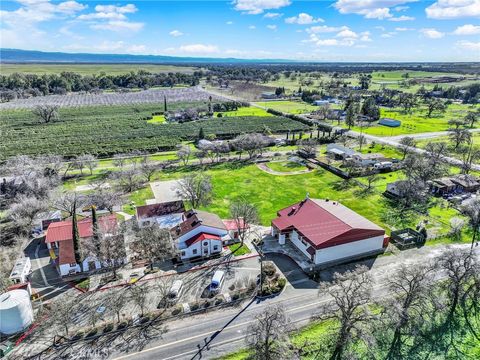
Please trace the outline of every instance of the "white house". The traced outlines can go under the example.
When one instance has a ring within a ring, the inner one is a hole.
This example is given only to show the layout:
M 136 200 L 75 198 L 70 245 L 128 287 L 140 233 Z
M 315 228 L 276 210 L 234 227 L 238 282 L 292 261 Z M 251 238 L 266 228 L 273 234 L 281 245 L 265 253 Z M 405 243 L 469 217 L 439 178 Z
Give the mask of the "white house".
M 327 154 L 337 159 L 344 159 L 348 158 L 352 156 L 356 153 L 354 150 L 339 144 L 333 143 L 329 144 L 327 144 L 327 151 L 326 149 Z
M 285 245 L 286 250 L 290 244 L 297 249 L 315 266 L 324 267 L 331 264 L 335 264 L 370 255 L 382 253 L 388 244 L 388 240 L 383 229 L 350 209 L 335 201 L 323 200 L 306 198 L 302 201 L 279 211 L 276 218 L 272 221 L 272 236 L 276 237 L 280 245 Z
M 140 227 L 147 227 L 156 223 L 162 228 L 167 228 L 169 229 L 177 225 L 183 221 L 183 214 L 185 210 L 184 204 L 182 200 L 175 200 L 177 201 L 172 201 L 147 205 L 136 207 L 136 215 L 137 221 Z
M 355 164 L 362 167 L 367 166 L 372 166 L 377 163 L 379 163 L 386 160 L 384 156 L 381 154 L 374 153 L 372 154 L 366 154 L 356 153 L 352 155 L 352 158 Z
M 221 219 L 217 215 L 203 211 L 197 210 L 191 210 L 184 213 L 182 222 L 170 230 L 174 240 L 175 246 L 179 254 L 180 259 L 184 260 L 194 258 L 204 258 L 221 253 L 224 245 L 230 241 L 230 237 L 229 232 Z
M 45 240 L 47 246 L 50 251 L 50 255 L 56 264 L 59 272 L 61 276 L 71 275 L 76 273 L 92 271 L 102 268 L 103 264 L 98 260 L 91 256 L 86 256 L 79 265 L 75 259 L 72 225 L 72 220 L 51 223 L 48 227 Z M 115 214 L 99 217 L 98 224 L 100 231 L 106 236 L 113 236 L 117 225 L 117 219 Z M 81 244 L 92 239 L 93 233 L 92 218 L 85 218 L 77 222 L 80 240 Z M 122 256 L 117 259 L 112 259 L 108 262 L 116 261 L 114 262 L 122 263 L 127 260 Z

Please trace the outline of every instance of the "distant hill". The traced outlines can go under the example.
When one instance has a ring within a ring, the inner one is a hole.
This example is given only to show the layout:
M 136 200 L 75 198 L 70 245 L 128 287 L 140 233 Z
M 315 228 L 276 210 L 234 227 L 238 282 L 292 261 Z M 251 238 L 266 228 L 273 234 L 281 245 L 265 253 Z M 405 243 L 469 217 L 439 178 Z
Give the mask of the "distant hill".
M 155 55 L 140 55 L 118 54 L 102 54 L 80 53 L 48 52 L 29 50 L 10 49 L 2 48 L 0 51 L 0 61 L 6 63 L 101 63 L 139 63 L 162 64 L 181 64 L 204 63 L 283 63 L 294 62 L 289 60 L 261 59 L 216 58 L 186 57 Z

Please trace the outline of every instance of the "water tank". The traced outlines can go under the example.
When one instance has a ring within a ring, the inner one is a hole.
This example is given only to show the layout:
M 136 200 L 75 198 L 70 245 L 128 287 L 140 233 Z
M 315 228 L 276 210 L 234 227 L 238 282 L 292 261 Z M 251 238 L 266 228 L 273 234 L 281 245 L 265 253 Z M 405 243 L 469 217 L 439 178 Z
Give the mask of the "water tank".
M 6 334 L 8 335 L 20 332 L 26 329 L 33 321 L 33 311 L 29 295 L 27 291 L 22 289 L 16 289 L 18 290 L 13 290 L 0 295 L 0 333 Z

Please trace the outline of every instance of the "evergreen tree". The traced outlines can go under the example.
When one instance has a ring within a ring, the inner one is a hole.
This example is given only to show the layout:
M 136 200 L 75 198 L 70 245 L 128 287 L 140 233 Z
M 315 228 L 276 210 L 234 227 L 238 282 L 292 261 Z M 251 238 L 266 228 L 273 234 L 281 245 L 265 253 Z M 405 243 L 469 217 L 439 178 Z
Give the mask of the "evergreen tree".
M 198 136 L 198 140 L 206 139 L 205 138 L 205 136 L 203 127 L 200 127 L 200 128 Z
M 91 209 L 92 221 L 92 231 L 94 244 L 98 252 L 100 249 L 100 237 L 99 232 L 97 215 L 96 211 L 96 207 L 94 204 Z
M 75 260 L 77 264 L 81 264 L 80 238 L 76 215 L 76 201 L 75 199 L 73 206 L 72 228 L 72 237 L 73 241 L 74 251 Z
M 167 112 L 168 111 L 167 107 L 167 103 L 166 96 L 164 96 L 164 112 Z

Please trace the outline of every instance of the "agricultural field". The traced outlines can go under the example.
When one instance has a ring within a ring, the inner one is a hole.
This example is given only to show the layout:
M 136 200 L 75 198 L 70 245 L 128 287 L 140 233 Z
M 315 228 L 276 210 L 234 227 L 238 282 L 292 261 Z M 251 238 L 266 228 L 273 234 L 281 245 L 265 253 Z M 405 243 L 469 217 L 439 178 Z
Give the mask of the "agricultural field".
M 168 73 L 172 72 L 191 73 L 201 68 L 186 66 L 163 65 L 161 64 L 156 65 L 154 64 L 72 64 L 43 64 L 39 63 L 19 64 L 12 64 L 2 63 L 0 66 L 0 72 L 4 75 L 9 75 L 13 73 L 40 74 L 57 74 L 63 72 L 74 72 L 83 75 L 93 75 L 103 72 L 108 75 L 118 75 L 130 73 L 130 72 L 145 71 L 153 73 Z
M 152 118 L 152 113 L 162 112 L 164 103 L 122 106 L 99 106 L 72 108 L 60 108 L 59 113 L 59 121 L 41 125 L 31 111 L 25 109 L 2 111 L 2 120 L 0 130 L 4 137 L 0 145 L 0 160 L 19 154 L 30 155 L 56 154 L 68 157 L 84 153 L 88 153 L 101 157 L 107 157 L 117 153 L 138 150 L 149 152 L 172 150 L 181 142 L 194 140 L 202 127 L 205 134 L 222 138 L 250 132 L 262 132 L 267 128 L 275 134 L 292 130 L 306 130 L 308 126 L 290 119 L 273 116 L 251 116 L 215 118 L 180 124 L 159 122 L 151 124 L 147 120 Z M 169 103 L 170 110 L 199 106 L 203 103 L 189 102 Z
M 262 107 L 269 108 L 286 113 L 297 114 L 309 113 L 313 111 L 318 110 L 319 107 L 300 101 L 290 101 L 284 100 L 286 101 L 270 101 L 256 102 L 255 104 Z
M 252 107 L 241 107 L 234 111 L 221 112 L 215 112 L 213 117 L 217 117 L 219 113 L 220 115 L 224 117 L 228 117 L 249 116 L 274 116 L 266 111 L 266 110 L 259 108 L 251 106 Z
M 208 101 L 211 95 L 203 91 L 196 87 L 189 88 L 157 89 L 151 89 L 142 91 L 102 93 L 98 94 L 82 93 L 78 93 L 63 95 L 54 95 L 33 97 L 26 99 L 19 99 L 3 103 L 0 103 L 0 110 L 26 109 L 35 107 L 39 105 L 55 105 L 61 107 L 75 107 L 101 105 L 109 105 L 146 104 L 163 102 L 165 96 L 168 102 L 183 102 Z M 222 99 L 220 96 L 215 99 Z
M 430 118 L 426 116 L 426 108 L 423 106 L 416 107 L 411 114 L 406 114 L 400 109 L 381 108 L 381 117 L 385 117 L 399 120 L 403 123 L 400 127 L 392 128 L 374 123 L 370 126 L 361 128 L 358 126 L 353 127 L 352 130 L 361 131 L 367 134 L 383 136 L 393 136 L 405 134 L 410 134 L 430 132 L 445 131 L 449 128 L 448 121 L 455 119 L 463 119 L 468 111 L 473 111 L 479 106 L 473 107 L 471 105 L 457 104 L 450 104 L 444 114 L 434 113 Z
M 275 171 L 287 173 L 289 172 L 293 172 L 297 171 L 306 170 L 307 168 L 306 166 L 293 161 L 281 161 L 277 162 L 268 162 L 266 166 Z

